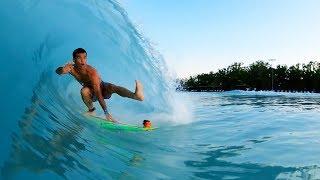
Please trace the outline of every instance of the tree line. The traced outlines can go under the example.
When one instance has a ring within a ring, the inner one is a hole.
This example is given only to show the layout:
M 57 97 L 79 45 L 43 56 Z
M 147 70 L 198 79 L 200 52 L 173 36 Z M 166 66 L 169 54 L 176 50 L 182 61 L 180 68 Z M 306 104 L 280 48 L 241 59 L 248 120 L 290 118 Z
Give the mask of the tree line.
M 256 61 L 248 66 L 244 66 L 243 63 L 236 62 L 226 68 L 220 69 L 216 72 L 203 73 L 184 79 L 178 79 L 179 84 L 177 89 L 189 91 L 219 91 L 234 90 L 238 89 L 243 90 L 263 90 L 286 91 L 297 91 L 320 92 L 320 62 L 312 61 L 306 64 L 297 64 L 289 67 L 285 65 L 278 65 L 274 69 L 269 62 L 261 61 Z

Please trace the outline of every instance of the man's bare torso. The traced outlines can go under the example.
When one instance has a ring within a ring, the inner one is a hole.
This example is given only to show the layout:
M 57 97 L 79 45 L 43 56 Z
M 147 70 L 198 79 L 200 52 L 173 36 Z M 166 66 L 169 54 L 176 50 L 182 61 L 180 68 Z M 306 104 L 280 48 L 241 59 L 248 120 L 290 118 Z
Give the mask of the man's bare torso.
M 73 65 L 71 69 L 70 73 L 80 84 L 84 86 L 93 87 L 92 79 L 95 78 L 91 76 L 99 76 L 97 72 L 94 68 L 89 65 L 85 65 L 84 67 L 79 68 L 74 65 Z

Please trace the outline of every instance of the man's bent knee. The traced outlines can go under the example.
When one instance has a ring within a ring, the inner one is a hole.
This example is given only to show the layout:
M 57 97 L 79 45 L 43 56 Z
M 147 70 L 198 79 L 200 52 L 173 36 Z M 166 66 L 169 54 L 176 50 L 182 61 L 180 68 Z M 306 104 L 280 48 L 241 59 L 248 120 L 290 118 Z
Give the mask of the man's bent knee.
M 83 87 L 81 90 L 81 95 L 87 97 L 91 97 L 92 95 L 91 89 L 87 87 Z

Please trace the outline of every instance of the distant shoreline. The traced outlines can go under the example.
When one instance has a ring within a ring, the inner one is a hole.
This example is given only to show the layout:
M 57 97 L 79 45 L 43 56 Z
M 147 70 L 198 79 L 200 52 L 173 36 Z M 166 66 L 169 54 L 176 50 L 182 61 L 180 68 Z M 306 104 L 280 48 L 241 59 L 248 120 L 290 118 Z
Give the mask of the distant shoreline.
M 283 90 L 247 90 L 239 89 L 223 90 L 186 90 L 176 89 L 177 91 L 184 92 L 228 92 L 235 91 L 252 92 L 267 92 L 284 93 L 302 93 L 315 94 L 319 94 L 320 92 L 312 91 L 297 91 L 291 90 L 293 91 Z
M 243 66 L 243 63 L 235 63 L 225 68 L 221 69 L 216 72 L 204 73 L 193 76 L 183 79 L 177 79 L 176 83 L 178 83 L 177 90 L 203 92 L 218 92 L 235 90 L 252 91 L 264 91 L 285 92 L 320 93 L 320 63 L 315 61 L 311 61 L 307 64 L 297 64 L 289 67 L 285 65 L 278 65 L 274 67 L 267 62 L 261 61 L 257 61 L 247 66 Z

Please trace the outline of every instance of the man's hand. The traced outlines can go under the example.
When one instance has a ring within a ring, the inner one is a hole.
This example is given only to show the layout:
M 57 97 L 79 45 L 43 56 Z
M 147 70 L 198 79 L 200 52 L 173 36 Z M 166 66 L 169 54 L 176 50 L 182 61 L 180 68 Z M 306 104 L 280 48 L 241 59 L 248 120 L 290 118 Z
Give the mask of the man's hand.
M 62 67 L 58 67 L 56 70 L 56 73 L 60 75 L 63 74 L 69 73 L 72 69 L 73 64 L 74 63 L 70 62 L 68 63 Z
M 70 61 L 71 62 L 69 62 L 66 64 L 65 65 L 63 68 L 64 72 L 66 72 L 67 73 L 71 71 L 74 63 Z
M 70 72 L 72 68 L 73 64 L 70 62 L 71 63 L 67 63 L 64 67 L 64 70 L 68 72 Z
M 112 115 L 108 113 L 107 115 L 106 113 L 106 119 L 109 121 L 116 122 L 118 121 L 114 120 L 112 116 L 110 116 Z

